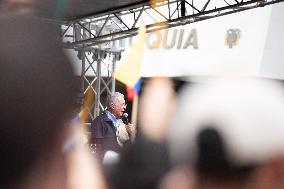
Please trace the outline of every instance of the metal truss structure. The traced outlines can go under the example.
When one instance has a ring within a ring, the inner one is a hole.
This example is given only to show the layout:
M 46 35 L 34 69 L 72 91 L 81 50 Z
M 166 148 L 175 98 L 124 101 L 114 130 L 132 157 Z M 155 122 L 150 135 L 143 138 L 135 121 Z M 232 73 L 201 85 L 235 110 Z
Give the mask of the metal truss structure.
M 122 9 L 91 16 L 65 23 L 66 26 L 62 37 L 73 38 L 64 44 L 66 48 L 73 48 L 75 49 L 102 44 L 136 35 L 139 27 L 142 23 L 146 25 L 147 32 L 152 32 L 158 30 L 164 29 L 192 23 L 212 18 L 234 13 L 268 5 L 284 1 L 284 0 L 168 0 L 164 1 L 156 0 L 152 4 L 146 3 Z M 73 34 L 68 34 L 67 30 L 73 30 Z M 78 35 L 78 29 L 81 35 Z
M 81 93 L 86 94 L 88 90 L 92 90 L 95 95 L 93 96 L 95 97 L 94 101 L 91 105 L 89 110 L 89 114 L 92 121 L 96 116 L 98 116 L 101 111 L 105 110 L 105 106 L 101 100 L 101 96 L 103 93 L 106 97 L 109 93 L 115 92 L 115 80 L 113 76 L 116 64 L 116 61 L 120 59 L 121 55 L 121 51 L 117 50 L 109 49 L 90 48 L 88 49 L 83 49 L 78 51 L 81 61 L 82 59 L 81 80 Z M 107 72 L 103 75 L 106 75 L 106 77 L 102 77 L 102 71 Z M 88 74 L 92 76 L 87 76 L 87 71 L 90 74 Z
M 149 2 L 103 13 L 93 15 L 79 19 L 67 22 L 62 24 L 62 35 L 65 48 L 78 50 L 82 63 L 82 90 L 85 94 L 90 87 L 95 93 L 96 99 L 90 112 L 91 119 L 94 119 L 104 107 L 100 100 L 101 95 L 104 90 L 109 93 L 115 90 L 115 81 L 112 77 L 116 62 L 121 57 L 121 50 L 117 48 L 116 42 L 121 39 L 131 37 L 137 35 L 138 29 L 142 24 L 146 25 L 147 32 L 151 32 L 159 30 L 183 25 L 221 16 L 243 11 L 284 1 L 284 0 L 168 0 L 164 1 L 160 0 L 154 0 L 151 5 Z M 102 80 L 101 71 L 106 56 L 111 56 L 113 59 L 111 66 L 108 62 L 109 79 L 106 81 Z M 90 79 L 86 76 L 87 70 L 92 70 L 95 76 Z

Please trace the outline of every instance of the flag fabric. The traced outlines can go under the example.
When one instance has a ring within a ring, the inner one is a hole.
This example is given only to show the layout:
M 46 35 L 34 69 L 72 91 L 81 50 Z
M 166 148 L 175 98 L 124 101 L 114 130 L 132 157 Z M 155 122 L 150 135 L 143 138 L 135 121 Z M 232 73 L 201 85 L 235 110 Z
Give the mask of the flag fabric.
M 132 100 L 135 94 L 135 93 L 139 92 L 141 83 L 140 77 L 142 62 L 142 58 L 143 54 L 146 35 L 146 28 L 147 27 L 143 26 L 139 29 L 138 37 L 137 41 L 129 48 L 127 56 L 114 73 L 114 77 L 118 80 L 123 83 L 127 86 L 128 95 L 128 100 Z
M 135 85 L 133 86 L 135 87 L 132 87 L 126 86 L 127 96 L 128 101 L 132 101 L 136 93 L 137 94 L 140 90 L 142 81 L 140 78 Z
M 146 36 L 146 28 L 144 25 L 140 27 L 138 35 L 138 39 L 136 43 L 132 43 L 134 44 L 129 48 L 127 56 L 118 68 L 114 73 L 114 77 L 118 80 L 126 85 L 127 91 L 127 96 L 128 100 L 132 100 L 137 93 L 139 92 L 141 86 L 140 71 L 141 73 L 142 59 L 143 55 Z M 160 2 L 165 2 L 165 0 L 150 0 L 150 7 L 155 8 L 157 4 L 162 3 Z M 167 27 L 168 25 L 167 21 L 162 23 L 162 26 Z
M 86 95 L 82 109 L 79 114 L 80 120 L 82 124 L 83 124 L 87 122 L 88 122 L 89 116 L 89 112 L 91 108 L 92 104 L 94 100 L 94 92 L 90 86 L 89 89 L 87 91 Z

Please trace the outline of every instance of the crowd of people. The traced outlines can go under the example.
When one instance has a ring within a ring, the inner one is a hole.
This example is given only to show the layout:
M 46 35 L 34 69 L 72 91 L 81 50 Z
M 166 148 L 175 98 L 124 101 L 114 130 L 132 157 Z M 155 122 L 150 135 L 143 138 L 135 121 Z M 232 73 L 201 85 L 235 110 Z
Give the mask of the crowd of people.
M 118 92 L 109 95 L 106 110 L 92 121 L 89 143 L 94 144 L 96 153 L 92 154 L 84 141 L 84 126 L 70 126 L 78 108 L 76 101 L 80 87 L 74 75 L 68 58 L 64 53 L 54 25 L 30 14 L 11 14 L 7 13 L 0 16 L 0 101 L 1 122 L 0 131 L 0 188 L 7 189 L 34 188 L 51 189 L 140 189 L 170 189 L 174 188 L 185 189 L 273 189 L 284 188 L 284 87 L 281 81 L 243 77 L 209 78 L 186 85 L 177 96 L 172 82 L 166 78 L 149 79 L 142 90 L 138 114 L 138 123 L 131 123 L 124 114 L 126 106 L 124 95 Z

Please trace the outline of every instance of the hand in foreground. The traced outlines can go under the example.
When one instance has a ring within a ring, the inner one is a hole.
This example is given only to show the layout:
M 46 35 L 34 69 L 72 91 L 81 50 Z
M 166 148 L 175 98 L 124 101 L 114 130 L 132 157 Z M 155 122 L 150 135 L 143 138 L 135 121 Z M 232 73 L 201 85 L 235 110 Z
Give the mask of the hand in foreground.
M 129 123 L 126 125 L 125 124 L 126 129 L 130 136 L 132 142 L 133 142 L 136 136 L 136 128 L 133 124 Z

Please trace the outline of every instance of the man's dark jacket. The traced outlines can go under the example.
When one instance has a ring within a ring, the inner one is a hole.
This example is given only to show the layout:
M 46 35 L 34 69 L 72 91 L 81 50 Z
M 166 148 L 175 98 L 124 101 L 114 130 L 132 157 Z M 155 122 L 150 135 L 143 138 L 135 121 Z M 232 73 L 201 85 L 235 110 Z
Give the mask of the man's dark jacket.
M 118 144 L 116 137 L 116 128 L 113 123 L 112 120 L 109 119 L 105 111 L 104 113 L 96 117 L 94 121 L 91 124 L 91 143 L 94 144 L 100 143 L 102 149 L 100 149 L 103 154 L 107 151 L 111 150 L 112 151 L 118 152 L 120 151 L 120 147 Z

